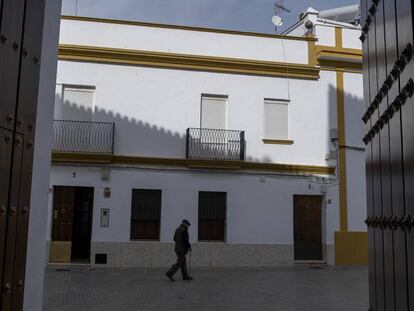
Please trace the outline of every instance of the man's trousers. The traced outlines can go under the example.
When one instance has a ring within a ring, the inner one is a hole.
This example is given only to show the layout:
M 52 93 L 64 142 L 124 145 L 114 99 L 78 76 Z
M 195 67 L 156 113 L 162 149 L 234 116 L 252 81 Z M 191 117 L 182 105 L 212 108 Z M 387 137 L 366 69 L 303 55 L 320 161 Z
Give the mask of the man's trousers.
M 180 267 L 183 279 L 185 279 L 189 277 L 187 272 L 186 255 L 185 253 L 176 253 L 177 257 L 177 262 L 174 264 L 172 266 L 167 272 L 168 275 L 172 277 L 175 274 Z

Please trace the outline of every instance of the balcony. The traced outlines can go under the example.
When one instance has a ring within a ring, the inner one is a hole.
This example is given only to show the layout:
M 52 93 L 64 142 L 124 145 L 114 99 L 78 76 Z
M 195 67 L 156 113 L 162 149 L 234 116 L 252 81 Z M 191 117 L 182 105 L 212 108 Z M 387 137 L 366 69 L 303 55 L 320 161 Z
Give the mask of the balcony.
M 245 158 L 245 146 L 244 131 L 214 129 L 192 128 L 188 128 L 186 134 L 186 158 L 189 159 L 223 160 L 236 160 L 243 161 Z
M 113 154 L 114 150 L 114 123 L 108 122 L 68 121 L 70 120 L 54 120 L 53 127 L 53 137 L 52 150 L 56 152 L 90 153 L 109 154 Z

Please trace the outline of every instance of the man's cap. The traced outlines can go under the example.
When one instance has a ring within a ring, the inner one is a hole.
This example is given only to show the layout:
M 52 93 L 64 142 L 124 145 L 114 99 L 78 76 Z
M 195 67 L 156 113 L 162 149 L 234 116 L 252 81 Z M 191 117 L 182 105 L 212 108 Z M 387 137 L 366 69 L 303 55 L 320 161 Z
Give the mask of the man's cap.
M 186 224 L 186 225 L 190 226 L 191 224 L 188 220 L 184 219 L 183 218 L 182 224 Z

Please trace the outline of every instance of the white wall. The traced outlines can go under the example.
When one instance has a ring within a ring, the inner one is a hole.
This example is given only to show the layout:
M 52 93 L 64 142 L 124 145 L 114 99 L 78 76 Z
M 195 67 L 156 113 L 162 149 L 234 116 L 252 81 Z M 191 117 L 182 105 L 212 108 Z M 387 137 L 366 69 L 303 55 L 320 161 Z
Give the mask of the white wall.
M 228 129 L 246 130 L 247 150 L 248 160 L 321 165 L 326 165 L 324 158 L 327 148 L 327 136 L 329 131 L 327 109 L 329 88 L 332 78 L 317 81 L 253 76 L 152 68 L 59 61 L 58 70 L 58 83 L 64 83 L 96 86 L 94 121 L 115 121 L 115 150 L 116 154 L 159 157 L 185 157 L 185 130 L 189 127 L 200 127 L 200 109 L 201 93 L 228 95 Z M 267 145 L 262 142 L 264 135 L 263 114 L 264 98 L 290 99 L 290 138 L 296 142 L 292 145 Z
M 67 20 L 63 19 L 61 26 L 61 43 L 114 48 L 187 54 L 261 60 L 308 64 L 308 43 L 304 40 L 284 40 L 277 38 L 273 38 L 227 34 L 222 34 L 213 32 L 193 31 L 142 26 L 126 25 L 95 22 L 86 22 Z M 290 52 L 284 55 L 283 48 Z
M 362 50 L 362 44 L 359 38 L 361 31 L 360 29 L 351 29 L 343 28 L 342 33 L 343 47 L 346 48 L 358 49 Z
M 51 162 L 51 151 L 53 110 L 55 94 L 55 84 L 57 60 L 57 50 L 59 31 L 59 22 L 61 6 L 61 0 L 47 0 L 45 3 L 45 15 L 43 35 L 43 41 L 39 85 L 38 104 L 34 153 L 33 176 L 32 181 L 31 200 L 30 204 L 31 208 L 29 221 L 28 240 L 24 302 L 24 310 L 31 311 L 42 311 L 43 284 L 46 250 L 46 243 L 45 239 L 48 223 L 47 218 L 48 206 L 49 173 Z
M 345 106 L 346 145 L 349 145 L 363 147 L 363 143 L 362 140 L 364 128 L 362 118 L 364 108 L 363 103 L 363 78 L 362 74 L 352 73 L 344 73 L 344 84 Z
M 260 179 L 260 175 L 243 175 L 228 173 L 196 172 L 192 170 L 182 171 L 157 171 L 141 169 L 112 169 L 110 182 L 100 180 L 100 167 L 55 166 L 52 169 L 50 185 L 85 186 L 95 186 L 93 220 L 92 241 L 111 242 L 125 242 L 130 240 L 131 195 L 133 189 L 162 189 L 161 230 L 161 242 L 172 242 L 172 234 L 183 218 L 189 219 L 192 224 L 189 237 L 192 242 L 197 241 L 198 201 L 198 191 L 227 191 L 227 243 L 262 244 L 293 244 L 293 194 L 312 194 L 321 195 L 321 185 L 303 177 L 281 176 L 266 176 L 264 183 Z M 337 186 L 328 187 L 326 198 L 332 202 L 323 206 L 326 217 L 324 224 L 325 235 L 323 239 L 328 245 L 333 243 L 334 232 L 337 228 L 339 220 Z M 110 208 L 110 228 L 100 228 L 100 208 Z M 104 187 L 111 187 L 111 198 L 104 198 L 103 192 Z M 48 239 L 50 239 L 50 217 L 49 215 Z M 50 195 L 50 204 L 53 196 Z
M 318 39 L 317 43 L 318 45 L 331 46 L 335 46 L 335 27 L 322 25 L 319 24 L 315 26 L 315 34 Z
M 352 148 L 346 150 L 347 164 L 348 220 L 349 230 L 366 230 L 366 226 L 364 223 L 366 216 L 366 207 L 365 158 L 364 145 L 362 141 L 364 127 L 361 118 L 364 109 L 363 98 L 363 83 L 361 74 L 349 73 L 344 73 L 344 79 L 345 101 L 345 121 L 346 145 Z

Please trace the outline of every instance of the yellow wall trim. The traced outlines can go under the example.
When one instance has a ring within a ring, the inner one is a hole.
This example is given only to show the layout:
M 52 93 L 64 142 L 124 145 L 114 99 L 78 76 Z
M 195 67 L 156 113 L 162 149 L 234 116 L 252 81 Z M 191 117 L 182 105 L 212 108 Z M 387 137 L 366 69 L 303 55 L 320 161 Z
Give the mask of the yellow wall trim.
M 275 144 L 286 145 L 290 145 L 294 144 L 294 141 L 292 140 L 288 140 L 272 139 L 263 139 L 263 143 L 266 144 Z
M 71 246 L 72 242 L 70 241 L 50 241 L 49 256 L 49 262 L 54 263 L 69 263 L 71 260 Z
M 308 44 L 308 62 L 309 66 L 316 67 L 317 65 L 316 47 L 316 45 L 314 41 L 309 41 Z
M 338 230 L 335 234 L 335 265 L 368 265 L 368 233 L 363 231 L 359 232 L 360 231 L 338 232 Z
M 116 24 L 147 27 L 160 28 L 172 29 L 192 31 L 205 32 L 236 35 L 249 36 L 281 39 L 288 40 L 311 41 L 316 41 L 315 38 L 302 37 L 288 36 L 269 34 L 264 33 L 248 32 L 230 30 L 207 28 L 187 26 L 174 25 L 155 23 L 141 22 L 120 20 L 112 19 L 108 19 L 91 17 L 71 16 L 67 16 L 65 15 L 60 18 L 66 20 L 71 20 L 87 22 L 94 22 L 101 23 Z
M 316 174 L 333 175 L 335 172 L 335 167 L 291 164 L 283 164 L 237 161 L 189 159 L 169 158 L 162 158 L 144 157 L 94 154 L 82 153 L 70 153 L 52 152 L 52 163 L 56 164 L 60 163 L 65 164 L 94 164 L 133 165 L 146 165 L 166 167 L 189 167 L 208 168 L 213 169 L 217 168 L 233 170 L 243 170 L 269 172 L 279 172 L 297 174 Z
M 352 73 L 362 74 L 362 64 L 352 63 L 348 63 L 337 61 L 323 61 L 321 62 L 320 63 L 320 70 L 323 71 L 333 71 L 337 72 L 338 71 Z
M 343 47 L 343 41 L 342 28 L 340 27 L 335 27 L 335 46 L 341 48 Z
M 315 51 L 318 58 L 318 59 L 323 58 L 336 58 L 341 59 L 345 61 L 360 63 L 362 62 L 362 50 L 357 49 L 343 48 L 334 47 L 326 46 L 316 45 Z
M 92 62 L 101 63 L 148 66 L 150 67 L 195 70 L 237 74 L 244 74 L 283 77 L 290 77 L 306 79 L 319 79 L 319 68 L 314 67 L 304 64 L 298 64 L 231 58 L 216 57 L 171 53 L 121 49 L 73 45 L 65 45 L 63 44 L 59 46 L 59 60 Z
M 338 68 L 342 68 L 347 72 L 362 73 L 362 50 L 345 48 L 338 47 L 320 46 L 316 46 L 315 51 L 317 62 L 321 69 L 322 70 L 335 70 Z

